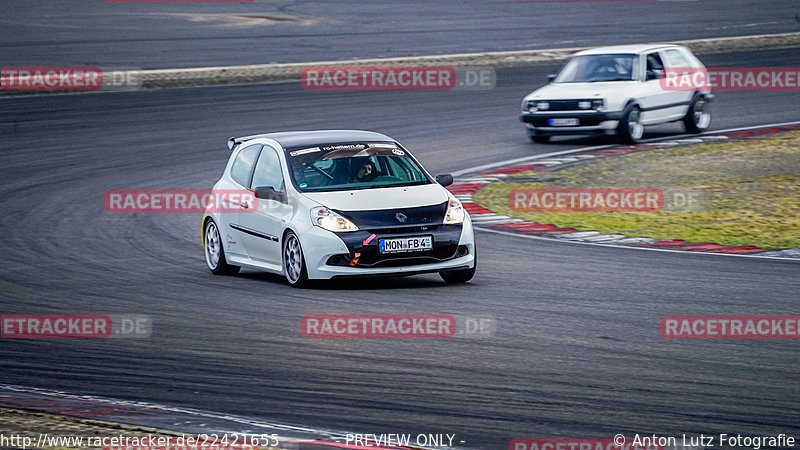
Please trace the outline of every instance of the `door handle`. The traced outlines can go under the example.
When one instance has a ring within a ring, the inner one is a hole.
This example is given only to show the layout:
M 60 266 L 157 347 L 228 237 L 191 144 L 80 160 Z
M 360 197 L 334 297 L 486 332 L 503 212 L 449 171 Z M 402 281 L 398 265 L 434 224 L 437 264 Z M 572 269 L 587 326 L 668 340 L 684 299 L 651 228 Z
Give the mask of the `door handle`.
M 249 203 L 247 202 L 242 202 L 240 206 L 245 209 L 249 209 Z

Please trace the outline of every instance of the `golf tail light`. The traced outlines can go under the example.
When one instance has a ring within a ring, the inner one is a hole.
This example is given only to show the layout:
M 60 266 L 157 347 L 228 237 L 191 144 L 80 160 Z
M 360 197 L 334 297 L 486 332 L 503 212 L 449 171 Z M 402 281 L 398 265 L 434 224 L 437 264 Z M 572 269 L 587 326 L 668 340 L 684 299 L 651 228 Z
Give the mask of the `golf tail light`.
M 458 224 L 462 223 L 465 217 L 465 212 L 461 203 L 459 200 L 451 196 L 448 201 L 448 206 L 445 215 L 443 223 L 446 225 L 451 224 Z
M 358 231 L 358 227 L 354 223 L 331 210 L 325 207 L 317 207 L 310 210 L 311 220 L 312 224 L 313 224 L 331 232 L 341 232 Z

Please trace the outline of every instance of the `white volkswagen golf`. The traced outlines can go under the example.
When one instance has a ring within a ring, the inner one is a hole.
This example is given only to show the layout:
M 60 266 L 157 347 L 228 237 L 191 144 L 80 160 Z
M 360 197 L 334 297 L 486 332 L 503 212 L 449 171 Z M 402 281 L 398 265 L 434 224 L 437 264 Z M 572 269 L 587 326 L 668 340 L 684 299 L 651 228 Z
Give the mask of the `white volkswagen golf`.
M 459 201 L 443 187 L 453 183 L 453 176 L 446 174 L 432 178 L 411 154 L 393 139 L 378 133 L 362 131 L 309 131 L 265 134 L 229 139 L 232 152 L 222 177 L 214 186 L 215 191 L 249 191 L 237 212 L 223 212 L 217 207 L 207 209 L 202 219 L 203 243 L 208 268 L 215 274 L 236 274 L 242 266 L 283 274 L 292 286 L 301 287 L 310 280 L 349 276 L 414 274 L 436 272 L 448 283 L 462 283 L 470 280 L 476 271 L 476 249 L 471 220 Z
M 579 52 L 556 74 L 549 77 L 551 83 L 527 95 L 522 102 L 521 122 L 525 122 L 530 140 L 539 143 L 547 142 L 551 136 L 583 134 L 615 134 L 625 143 L 633 144 L 642 138 L 645 126 L 678 121 L 682 121 L 688 133 L 698 133 L 708 128 L 711 121 L 711 113 L 708 105 L 713 97 L 708 86 L 700 86 L 696 89 L 673 88 L 668 78 L 680 72 L 704 71 L 705 67 L 686 47 L 675 45 L 627 45 L 592 49 Z

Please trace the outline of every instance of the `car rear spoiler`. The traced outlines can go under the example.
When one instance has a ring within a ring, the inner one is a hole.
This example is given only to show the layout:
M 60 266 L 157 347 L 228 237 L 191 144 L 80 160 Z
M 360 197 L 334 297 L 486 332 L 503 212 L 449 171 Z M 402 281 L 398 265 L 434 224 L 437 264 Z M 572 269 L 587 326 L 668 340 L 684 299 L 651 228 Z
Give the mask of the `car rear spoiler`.
M 232 137 L 228 139 L 228 148 L 232 151 L 237 146 L 242 143 L 253 139 L 260 138 L 269 137 L 269 134 L 258 134 L 254 135 L 239 137 Z
M 232 151 L 237 145 L 242 143 L 243 141 L 241 138 L 231 137 L 228 140 L 227 144 L 228 148 Z

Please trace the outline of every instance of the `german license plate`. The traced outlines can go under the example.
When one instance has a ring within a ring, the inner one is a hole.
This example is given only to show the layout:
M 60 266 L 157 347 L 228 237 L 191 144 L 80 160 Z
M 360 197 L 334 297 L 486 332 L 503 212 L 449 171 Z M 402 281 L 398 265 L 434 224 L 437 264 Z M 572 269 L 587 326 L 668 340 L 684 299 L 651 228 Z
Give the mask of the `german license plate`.
M 548 120 L 548 124 L 551 126 L 578 126 L 580 123 L 579 119 L 575 118 L 553 118 Z
M 433 238 L 432 236 L 417 236 L 413 237 L 396 238 L 386 239 L 381 239 L 379 242 L 381 253 L 413 252 L 431 250 Z

